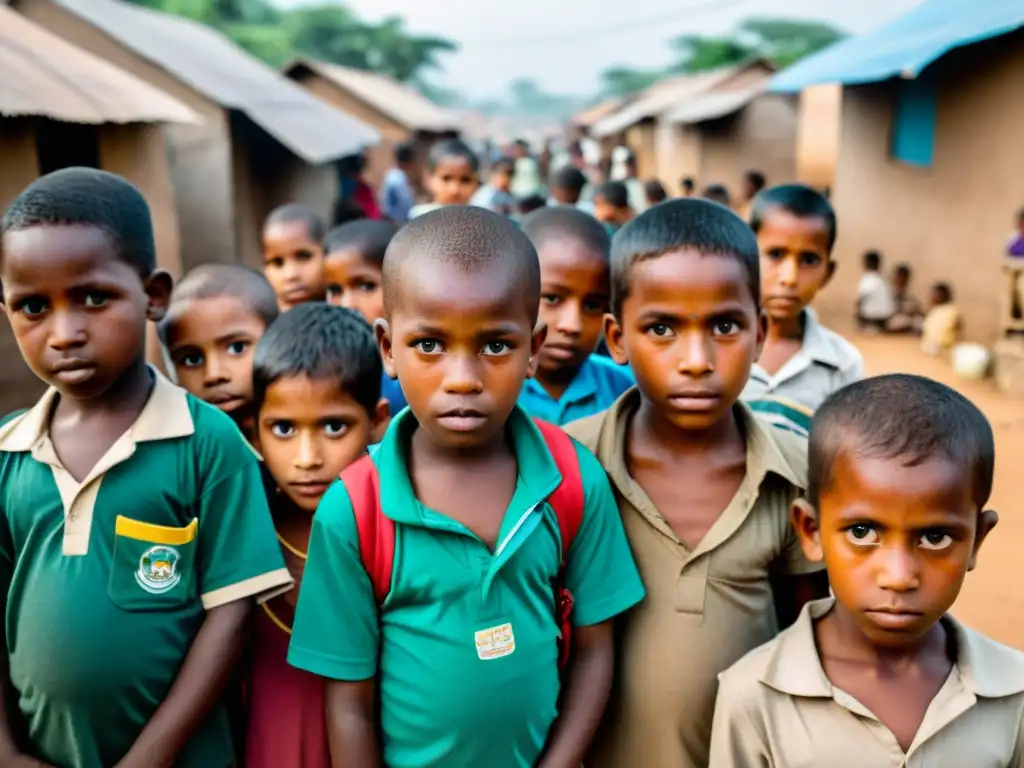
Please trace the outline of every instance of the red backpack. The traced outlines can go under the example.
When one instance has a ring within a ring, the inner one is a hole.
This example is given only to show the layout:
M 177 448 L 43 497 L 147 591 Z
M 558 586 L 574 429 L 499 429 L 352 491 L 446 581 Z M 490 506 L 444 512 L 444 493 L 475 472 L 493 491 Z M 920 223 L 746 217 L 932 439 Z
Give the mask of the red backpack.
M 561 631 L 559 646 L 559 665 L 563 670 L 568 660 L 571 643 L 571 616 L 574 598 L 564 584 L 565 557 L 582 522 L 585 501 L 581 472 L 573 439 L 557 426 L 537 420 L 536 424 L 562 477 L 561 483 L 547 499 L 557 517 L 562 545 L 561 560 L 555 595 L 556 619 Z M 396 535 L 395 522 L 383 514 L 380 504 L 379 475 L 371 456 L 364 456 L 343 471 L 341 476 L 353 506 L 362 562 L 371 582 L 379 606 L 383 603 L 390 591 L 393 577 Z

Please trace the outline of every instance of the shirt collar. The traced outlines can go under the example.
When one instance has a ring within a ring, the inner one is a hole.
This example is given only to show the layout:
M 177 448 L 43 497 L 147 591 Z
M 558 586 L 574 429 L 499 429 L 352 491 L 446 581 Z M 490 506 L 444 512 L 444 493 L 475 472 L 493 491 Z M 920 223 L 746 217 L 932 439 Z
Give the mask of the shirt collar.
M 843 362 L 827 335 L 815 312 L 811 307 L 804 310 L 804 333 L 802 347 L 803 352 L 814 362 L 838 369 L 842 366 Z
M 425 525 L 424 508 L 418 501 L 409 475 L 407 457 L 409 442 L 413 432 L 418 425 L 411 408 L 406 408 L 390 424 L 383 439 L 373 454 L 380 476 L 389 478 L 389 482 L 381 484 L 380 498 L 382 510 L 387 517 L 404 524 Z M 515 453 L 518 466 L 518 477 L 515 500 L 527 506 L 541 502 L 551 494 L 561 481 L 561 476 L 539 430 L 523 409 L 516 405 L 507 422 L 507 428 Z
M 130 430 L 130 435 L 134 443 L 171 439 L 193 435 L 195 430 L 186 391 L 169 382 L 156 368 L 151 368 L 155 381 L 150 396 Z M 50 420 L 59 395 L 55 388 L 50 388 L 32 408 L 0 429 L 0 450 L 10 452 L 33 452 L 48 440 Z
M 758 419 L 746 404 L 738 401 L 734 406 L 734 412 L 739 420 L 746 439 L 746 452 L 747 474 L 754 478 L 759 487 L 769 473 L 776 474 L 799 488 L 806 488 L 806 473 L 789 461 L 779 445 L 779 437 L 772 426 Z M 628 487 L 631 481 L 625 459 L 625 449 L 629 424 L 640 406 L 641 396 L 637 388 L 633 387 L 621 396 L 605 414 L 601 427 L 597 445 L 597 455 L 619 487 Z
M 794 625 L 779 635 L 760 681 L 783 694 L 812 698 L 833 698 L 833 687 L 822 667 L 814 636 L 814 622 L 826 615 L 836 604 L 832 597 L 807 603 Z M 964 626 L 948 613 L 941 621 L 954 638 L 953 646 L 956 650 L 956 665 L 962 685 L 977 697 L 998 698 L 1024 693 L 1024 654 L 1000 644 Z
M 581 365 L 572 381 L 557 401 L 559 403 L 577 403 L 598 393 L 598 383 L 594 370 L 595 364 L 589 356 Z M 532 394 L 541 395 L 554 401 L 554 399 L 535 378 L 526 379 L 525 386 Z

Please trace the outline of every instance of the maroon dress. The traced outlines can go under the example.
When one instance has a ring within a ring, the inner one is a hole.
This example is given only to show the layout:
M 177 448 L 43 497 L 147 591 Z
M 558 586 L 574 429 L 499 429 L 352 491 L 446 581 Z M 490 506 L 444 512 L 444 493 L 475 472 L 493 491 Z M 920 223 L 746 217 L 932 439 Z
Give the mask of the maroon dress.
M 290 635 L 275 623 L 268 614 L 265 605 L 256 609 L 252 643 L 251 668 L 248 687 L 249 719 L 246 741 L 246 768 L 331 768 L 325 718 L 324 679 L 288 665 L 286 658 Z M 270 608 L 280 620 L 290 626 L 292 615 L 279 598 Z

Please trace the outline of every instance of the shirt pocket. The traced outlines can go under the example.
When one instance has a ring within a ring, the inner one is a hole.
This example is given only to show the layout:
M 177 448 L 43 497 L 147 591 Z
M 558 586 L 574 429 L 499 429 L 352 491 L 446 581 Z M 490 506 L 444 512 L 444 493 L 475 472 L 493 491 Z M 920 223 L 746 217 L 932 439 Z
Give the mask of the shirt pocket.
M 178 608 L 196 600 L 197 580 L 195 572 L 198 520 L 194 519 L 184 528 L 163 526 L 143 522 L 119 515 L 116 519 L 113 562 L 108 589 L 109 598 L 120 608 L 129 611 L 158 611 Z

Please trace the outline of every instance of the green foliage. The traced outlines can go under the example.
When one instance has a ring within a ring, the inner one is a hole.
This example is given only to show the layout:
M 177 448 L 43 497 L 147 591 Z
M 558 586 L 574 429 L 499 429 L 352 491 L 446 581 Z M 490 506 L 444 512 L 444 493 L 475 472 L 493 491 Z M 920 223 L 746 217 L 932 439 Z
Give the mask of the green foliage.
M 601 92 L 605 98 L 623 98 L 646 88 L 652 85 L 663 77 L 663 73 L 656 70 L 639 70 L 620 65 L 605 69 L 601 74 Z
M 439 68 L 439 56 L 458 49 L 453 42 L 442 37 L 416 35 L 405 29 L 403 18 L 392 16 L 376 24 L 363 21 L 342 4 L 307 5 L 289 10 L 278 9 L 268 0 L 130 0 L 137 4 L 199 21 L 225 34 L 242 48 L 275 68 L 298 56 L 305 56 L 345 66 L 376 71 L 415 85 L 421 85 L 424 71 Z

